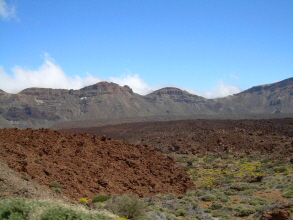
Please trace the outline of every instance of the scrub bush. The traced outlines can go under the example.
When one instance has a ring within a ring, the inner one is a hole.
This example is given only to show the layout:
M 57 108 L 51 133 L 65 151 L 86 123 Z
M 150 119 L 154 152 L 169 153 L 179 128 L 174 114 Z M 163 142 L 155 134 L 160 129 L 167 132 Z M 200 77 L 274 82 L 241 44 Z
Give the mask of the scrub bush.
M 128 219 L 135 219 L 133 220 L 139 219 L 145 216 L 147 206 L 146 203 L 136 197 L 132 195 L 125 194 L 125 195 L 117 197 L 114 197 L 109 200 L 108 200 L 107 204 L 105 208 L 120 216 L 124 217 Z
M 97 195 L 92 198 L 92 202 L 95 203 L 100 202 L 104 202 L 110 199 L 111 197 L 106 195 L 100 194 Z

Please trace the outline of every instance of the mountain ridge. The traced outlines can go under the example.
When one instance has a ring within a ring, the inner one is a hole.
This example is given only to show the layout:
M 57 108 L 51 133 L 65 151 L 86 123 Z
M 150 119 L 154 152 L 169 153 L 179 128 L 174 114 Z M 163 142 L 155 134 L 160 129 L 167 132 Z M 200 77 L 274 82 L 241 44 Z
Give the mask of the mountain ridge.
M 222 98 L 212 99 L 208 99 L 174 87 L 165 87 L 143 96 L 136 93 L 127 85 L 123 86 L 110 82 L 103 81 L 77 90 L 69 89 L 38 88 L 34 87 L 25 89 L 16 94 L 7 93 L 0 89 L 0 127 L 14 127 L 23 128 L 30 127 L 34 128 L 45 127 L 49 127 L 57 123 L 84 120 L 108 120 L 145 117 L 165 116 L 172 117 L 195 115 L 218 116 L 216 115 L 270 114 L 293 113 L 293 77 L 275 83 L 256 86 L 236 94 Z

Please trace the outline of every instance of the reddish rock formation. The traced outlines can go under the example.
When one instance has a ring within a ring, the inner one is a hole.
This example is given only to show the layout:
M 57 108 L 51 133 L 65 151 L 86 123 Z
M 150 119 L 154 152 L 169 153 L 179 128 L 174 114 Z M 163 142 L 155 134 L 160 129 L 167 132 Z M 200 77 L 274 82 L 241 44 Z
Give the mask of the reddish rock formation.
M 263 213 L 260 219 L 261 220 L 289 220 L 290 218 L 291 211 L 287 209 L 283 209 L 279 208 L 278 209 L 274 209 L 274 210 Z
M 152 122 L 126 123 L 118 125 L 110 125 L 97 127 L 83 128 L 74 128 L 68 129 L 65 131 L 78 133 L 83 132 L 95 135 L 100 135 L 104 134 L 116 139 L 122 139 L 130 143 L 149 145 L 153 146 L 164 153 L 168 153 L 172 152 L 182 154 L 187 154 L 228 153 L 239 155 L 248 155 L 253 156 L 253 154 L 267 155 L 273 159 L 277 157 L 282 158 L 292 158 L 293 150 L 292 144 L 293 140 L 293 118 L 286 119 L 252 120 L 187 120 L 160 122 Z
M 91 136 L 87 134 L 72 134 L 46 129 L 34 130 L 0 129 L 0 159 L 14 170 L 48 187 L 51 182 L 58 182 L 63 185 L 62 192 L 64 195 L 72 199 L 84 197 L 89 198 L 99 193 L 109 194 L 117 194 L 132 193 L 141 196 L 147 196 L 160 193 L 183 193 L 188 189 L 193 189 L 194 187 L 188 176 L 181 167 L 177 166 L 172 158 L 164 156 L 150 146 L 132 145 L 122 141 L 114 140 L 105 137 Z

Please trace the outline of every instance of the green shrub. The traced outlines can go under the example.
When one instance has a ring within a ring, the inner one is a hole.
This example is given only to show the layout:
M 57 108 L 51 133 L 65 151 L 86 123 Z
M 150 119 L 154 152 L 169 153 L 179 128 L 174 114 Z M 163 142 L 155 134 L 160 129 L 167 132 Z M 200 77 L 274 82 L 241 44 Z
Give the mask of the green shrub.
M 220 209 L 224 206 L 218 202 L 213 202 L 212 207 L 211 205 L 211 209 L 216 210 Z
M 203 191 L 198 191 L 197 194 L 198 197 L 204 196 L 205 194 L 205 192 Z
M 255 213 L 255 209 L 249 208 L 244 208 L 240 210 L 236 213 L 236 216 L 243 217 L 251 215 L 251 214 Z
M 220 200 L 220 201 L 225 203 L 229 201 L 229 198 L 225 196 L 218 196 L 218 200 Z
M 65 208 L 61 209 L 60 207 L 53 207 L 55 208 L 48 209 L 44 212 L 42 216 L 42 220 L 61 220 L 66 219 L 70 220 L 77 219 L 81 219 L 81 215 L 80 217 L 77 212 L 71 209 L 67 209 Z
M 60 188 L 51 188 L 53 191 L 59 194 L 63 193 L 62 192 Z
M 147 206 L 144 202 L 140 200 L 136 197 L 132 195 L 128 195 L 126 194 L 124 195 L 119 197 L 115 197 L 110 199 L 105 207 L 107 209 L 113 212 L 118 215 L 129 219 L 133 219 L 135 220 L 145 216 L 145 214 Z
M 59 183 L 57 182 L 51 182 L 50 184 L 50 188 L 54 191 L 58 193 L 61 193 L 61 190 L 63 186 Z
M 198 191 L 194 190 L 188 190 L 186 193 L 187 196 L 197 196 Z
M 45 201 L 31 200 L 16 198 L 6 199 L 0 200 L 0 219 L 21 220 L 35 220 L 39 219 L 44 220 L 90 220 L 94 220 L 98 219 L 100 220 L 104 220 L 115 219 L 102 213 L 97 211 L 90 211 L 81 206 L 77 206 L 69 205 L 56 201 Z
M 228 189 L 223 193 L 228 196 L 236 195 L 237 193 L 237 191 L 232 189 Z
M 53 206 L 52 208 L 46 209 L 42 215 L 41 219 L 44 220 L 97 220 L 95 219 L 104 220 L 113 219 L 113 218 L 99 214 L 95 213 L 89 213 L 85 211 L 83 212 L 79 211 L 81 210 L 76 210 L 72 207 Z
M 195 209 L 199 207 L 199 206 L 197 202 L 195 201 L 191 203 L 191 204 L 194 210 Z
M 221 158 L 222 159 L 229 159 L 229 155 L 226 153 L 222 153 L 219 155 Z
M 215 186 L 220 184 L 222 182 L 220 180 L 216 179 L 212 181 L 212 184 Z
M 293 189 L 292 188 L 286 191 L 285 192 L 282 196 L 285 198 L 293 198 Z
M 188 158 L 187 161 L 187 163 L 191 164 L 189 163 L 193 164 L 191 163 L 198 161 L 198 158 Z
M 281 166 L 285 165 L 285 162 L 283 161 L 277 161 L 273 163 L 273 166 Z
M 100 194 L 97 195 L 92 198 L 92 202 L 94 203 L 99 202 L 104 202 L 110 199 L 111 197 L 106 195 Z
M 217 158 L 213 156 L 209 156 L 205 158 L 204 157 L 204 162 L 209 164 L 213 162 L 213 161 Z
M 213 190 L 214 193 L 213 193 L 217 198 L 219 201 L 224 202 L 228 202 L 229 200 L 229 199 L 225 194 L 225 193 L 218 189 Z
M 238 183 L 231 185 L 230 188 L 238 191 L 243 191 L 248 189 L 251 187 L 246 183 Z
M 206 195 L 201 198 L 202 200 L 207 202 L 212 201 L 214 201 L 218 198 L 216 196 L 212 194 L 207 194 L 209 195 Z
M 266 158 L 260 161 L 263 163 L 267 163 L 270 162 L 270 159 Z
M 215 210 L 212 214 L 213 217 L 221 217 L 223 215 L 219 212 L 217 210 L 216 212 Z M 222 219 L 223 218 L 221 218 L 221 219 Z
M 25 200 L 21 199 L 16 199 L 12 200 L 6 199 L 0 202 L 0 215 L 1 219 L 17 219 L 21 220 L 23 219 L 25 220 L 29 218 L 29 215 L 31 211 L 31 207 L 27 204 L 26 205 Z
M 212 210 L 210 208 L 206 208 L 205 211 L 207 213 L 212 213 Z
M 244 201 L 251 205 L 256 206 L 261 205 L 265 205 L 269 204 L 269 201 L 268 201 L 264 199 L 258 198 L 249 198 Z
M 178 216 L 186 216 L 187 215 L 187 211 L 183 209 L 178 209 L 177 211 L 176 209 L 175 215 Z
M 186 204 L 187 203 L 194 202 L 194 199 L 191 197 L 186 196 L 182 198 L 179 202 L 180 203 Z
M 253 195 L 255 191 L 254 189 L 248 189 L 243 191 L 240 193 L 243 195 Z
M 227 175 L 223 178 L 219 179 L 219 182 L 223 184 L 226 183 L 230 183 L 234 181 L 235 177 L 235 175 L 233 174 L 228 174 L 230 175 Z
M 184 171 L 188 171 L 190 168 L 187 166 L 185 166 L 183 167 Z
M 60 183 L 56 182 L 51 182 L 50 185 L 51 188 L 62 188 L 62 185 Z
M 274 170 L 275 173 L 281 173 L 286 172 L 289 170 L 285 167 L 275 167 Z

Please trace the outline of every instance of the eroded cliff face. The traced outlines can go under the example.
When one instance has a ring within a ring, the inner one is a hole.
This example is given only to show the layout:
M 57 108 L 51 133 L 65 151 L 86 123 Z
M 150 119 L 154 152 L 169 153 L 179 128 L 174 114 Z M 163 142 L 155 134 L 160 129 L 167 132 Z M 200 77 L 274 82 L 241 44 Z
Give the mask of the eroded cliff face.
M 158 108 L 163 112 L 173 115 L 181 115 L 204 114 L 215 114 L 216 112 L 213 106 L 217 103 L 214 100 L 206 99 L 200 96 L 194 95 L 180 89 L 172 87 L 167 87 L 162 89 L 155 91 L 145 97 L 147 101 Z
M 114 83 L 102 82 L 77 90 L 34 88 L 29 88 L 24 90 L 17 94 L 9 94 L 0 89 L 0 127 L 14 127 L 23 128 L 30 127 L 34 128 L 45 127 L 49 127 L 56 123 L 63 122 L 78 121 L 107 120 L 157 116 L 167 116 L 171 118 L 177 116 L 201 115 L 212 116 L 218 115 L 257 114 L 272 114 L 293 113 L 293 77 L 286 80 L 268 85 L 257 86 L 237 94 L 223 98 L 217 99 L 207 99 L 173 87 L 168 87 L 155 91 L 149 95 L 143 96 L 135 93 L 127 86 L 122 87 Z
M 0 97 L 1 117 L 12 125 L 20 128 L 29 127 L 47 127 L 57 122 L 64 121 L 81 120 L 104 119 L 137 116 L 144 113 L 142 112 L 146 102 L 142 97 L 132 92 L 132 90 L 127 86 L 122 87 L 113 83 L 102 82 L 77 90 L 55 89 L 33 88 L 26 89 L 17 94 L 3 93 Z
M 241 111 L 247 113 L 269 113 L 273 114 L 286 113 L 293 113 L 293 78 L 290 78 L 276 83 L 257 86 L 251 88 L 242 92 L 219 100 L 221 102 L 226 106 L 233 106 L 236 108 L 235 113 L 241 113 Z
M 209 100 L 196 95 L 193 95 L 187 92 L 177 88 L 171 87 L 167 87 L 158 90 L 146 96 L 146 97 L 149 101 L 158 102 L 168 100 L 174 100 L 172 101 L 183 103 L 183 102 L 188 103 L 194 103 L 205 102 Z
M 103 120 L 162 115 L 184 115 L 208 112 L 209 107 L 203 103 L 208 101 L 202 97 L 196 96 L 175 88 L 166 88 L 144 97 L 133 92 L 131 88 L 127 86 L 122 87 L 114 83 L 102 82 L 77 90 L 33 88 L 26 89 L 17 94 L 10 94 L 3 91 L 3 95 L 0 96 L 0 115 L 5 124 L 2 121 L 2 127 L 7 127 L 7 123 L 14 127 L 22 128 L 29 127 L 35 128 L 42 127 L 48 127 L 58 122 L 84 120 Z

